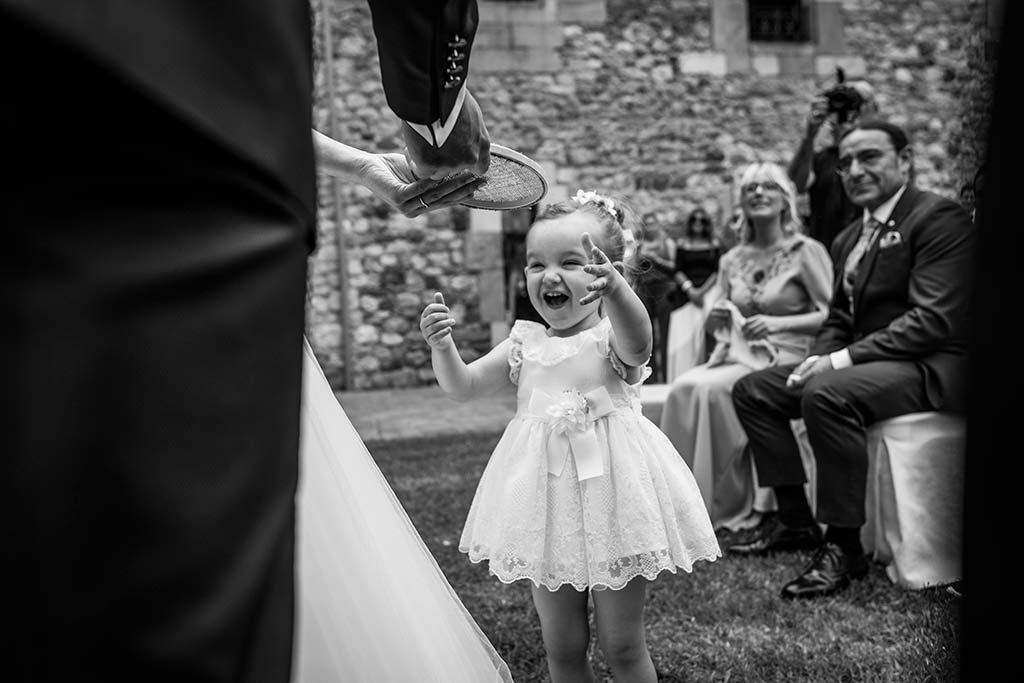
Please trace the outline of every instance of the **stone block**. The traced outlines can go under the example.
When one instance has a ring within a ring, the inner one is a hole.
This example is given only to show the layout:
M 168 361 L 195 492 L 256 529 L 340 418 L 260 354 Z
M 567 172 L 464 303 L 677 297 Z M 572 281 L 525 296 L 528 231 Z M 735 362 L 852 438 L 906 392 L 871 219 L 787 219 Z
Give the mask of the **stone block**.
M 778 76 L 782 72 L 778 55 L 768 54 L 762 55 L 753 55 L 750 60 L 750 65 L 753 71 L 759 75 L 764 76 Z
M 678 55 L 678 64 L 680 72 L 684 74 L 701 74 L 717 76 L 725 76 L 728 71 L 726 54 L 721 52 L 685 52 Z

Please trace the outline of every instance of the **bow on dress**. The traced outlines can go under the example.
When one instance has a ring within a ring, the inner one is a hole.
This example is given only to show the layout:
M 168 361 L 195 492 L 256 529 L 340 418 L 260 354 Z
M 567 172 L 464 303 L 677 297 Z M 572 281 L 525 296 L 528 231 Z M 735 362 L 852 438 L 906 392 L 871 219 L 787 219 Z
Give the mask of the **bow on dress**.
M 553 429 L 548 439 L 548 472 L 559 477 L 571 452 L 575 462 L 579 481 L 600 476 L 604 473 L 603 463 L 594 425 L 595 421 L 615 411 L 615 406 L 607 389 L 602 386 L 585 393 L 572 389 L 564 391 L 558 398 L 536 389 L 532 392 L 529 405 L 529 412 L 548 421 Z

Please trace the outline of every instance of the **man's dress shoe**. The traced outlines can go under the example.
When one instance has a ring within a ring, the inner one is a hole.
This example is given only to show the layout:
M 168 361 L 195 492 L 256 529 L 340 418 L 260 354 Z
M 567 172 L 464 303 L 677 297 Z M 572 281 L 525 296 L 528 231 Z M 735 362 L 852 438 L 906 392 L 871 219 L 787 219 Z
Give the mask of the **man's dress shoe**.
M 815 524 L 804 527 L 789 527 L 783 524 L 776 518 L 772 518 L 764 526 L 751 540 L 730 545 L 725 549 L 730 553 L 740 555 L 760 555 L 783 551 L 790 551 L 819 548 L 823 540 L 819 527 Z
M 827 543 L 818 550 L 811 562 L 798 577 L 785 585 L 782 590 L 782 597 L 787 599 L 798 598 L 811 598 L 827 596 L 847 587 L 852 579 L 858 579 L 866 575 L 869 563 L 863 554 L 849 555 L 834 543 Z

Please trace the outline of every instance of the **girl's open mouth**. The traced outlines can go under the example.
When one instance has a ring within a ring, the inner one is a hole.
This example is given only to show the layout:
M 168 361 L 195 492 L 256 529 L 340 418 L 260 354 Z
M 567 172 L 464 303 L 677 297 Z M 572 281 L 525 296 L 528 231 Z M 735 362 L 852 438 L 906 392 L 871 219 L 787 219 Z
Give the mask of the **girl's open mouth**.
M 569 298 L 566 294 L 558 292 L 548 292 L 543 295 L 543 300 L 548 307 L 557 309 L 565 305 L 569 302 Z

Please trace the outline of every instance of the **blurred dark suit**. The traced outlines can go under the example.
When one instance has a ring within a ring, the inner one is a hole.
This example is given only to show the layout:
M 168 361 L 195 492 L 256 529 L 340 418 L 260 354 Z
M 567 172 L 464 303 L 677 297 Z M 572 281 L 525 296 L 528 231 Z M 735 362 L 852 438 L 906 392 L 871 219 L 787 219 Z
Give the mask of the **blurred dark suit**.
M 4 154 L 0 202 L 0 376 L 2 380 L 0 499 L 4 547 L 0 572 L 5 620 L 14 634 L 2 643 L 6 680 L 284 681 L 290 678 L 293 618 L 293 558 L 305 272 L 315 233 L 315 174 L 311 132 L 311 24 L 308 0 L 0 0 L 0 60 L 5 78 L 0 123 Z M 445 113 L 453 98 L 433 75 L 446 66 L 422 59 L 442 37 L 476 28 L 475 2 L 450 3 L 441 17 L 419 3 L 373 2 L 374 12 L 392 17 L 379 45 L 389 102 L 405 102 L 400 115 L 424 124 Z

